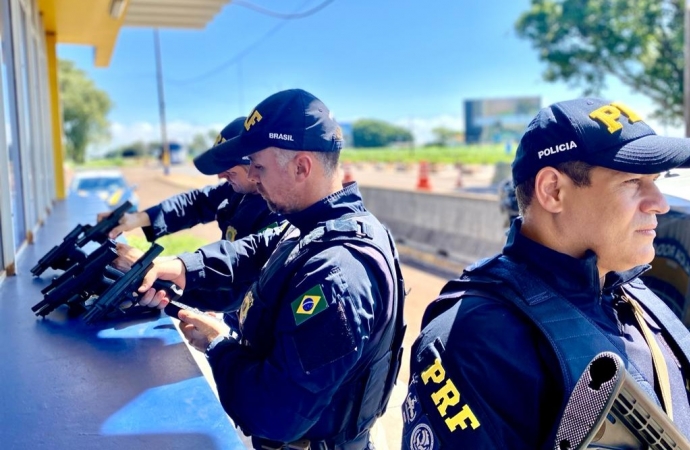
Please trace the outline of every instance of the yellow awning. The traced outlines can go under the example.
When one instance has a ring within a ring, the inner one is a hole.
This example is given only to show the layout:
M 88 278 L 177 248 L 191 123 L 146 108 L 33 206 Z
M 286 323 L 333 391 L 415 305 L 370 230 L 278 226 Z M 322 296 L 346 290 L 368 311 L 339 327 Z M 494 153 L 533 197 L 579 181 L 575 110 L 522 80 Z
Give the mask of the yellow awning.
M 121 26 L 135 26 L 156 28 L 204 28 L 229 0 L 56 0 L 38 0 L 38 6 L 43 16 L 46 32 L 55 34 L 58 43 L 80 44 L 93 46 L 95 51 L 95 67 L 105 67 L 109 64 Z

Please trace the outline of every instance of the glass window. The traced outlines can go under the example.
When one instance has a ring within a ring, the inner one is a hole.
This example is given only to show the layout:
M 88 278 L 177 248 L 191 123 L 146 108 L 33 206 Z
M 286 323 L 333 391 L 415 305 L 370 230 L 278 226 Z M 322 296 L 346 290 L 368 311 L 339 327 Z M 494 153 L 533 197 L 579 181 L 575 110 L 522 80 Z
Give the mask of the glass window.
M 18 143 L 18 127 L 15 85 L 14 81 L 12 36 L 9 18 L 9 1 L 2 1 L 2 17 L 0 21 L 2 28 L 2 63 L 0 67 L 2 78 L 3 103 L 5 122 L 5 137 L 9 159 L 9 178 L 10 204 L 15 251 L 23 242 L 26 235 L 26 226 L 24 212 L 23 180 L 21 175 L 22 169 Z
M 34 178 L 37 174 L 34 164 L 32 164 L 35 154 L 31 133 L 32 122 L 31 117 L 31 102 L 30 91 L 31 81 L 29 73 L 29 47 L 27 14 L 23 6 L 19 6 L 21 20 L 17 23 L 20 28 L 19 62 L 21 82 L 21 91 L 18 96 L 21 106 L 21 128 L 22 132 L 20 142 L 22 158 L 22 164 L 27 165 L 22 172 L 25 180 L 24 188 L 26 192 L 25 194 L 29 204 L 25 205 L 28 224 L 31 228 L 37 220 L 37 205 L 35 189 L 35 182 Z

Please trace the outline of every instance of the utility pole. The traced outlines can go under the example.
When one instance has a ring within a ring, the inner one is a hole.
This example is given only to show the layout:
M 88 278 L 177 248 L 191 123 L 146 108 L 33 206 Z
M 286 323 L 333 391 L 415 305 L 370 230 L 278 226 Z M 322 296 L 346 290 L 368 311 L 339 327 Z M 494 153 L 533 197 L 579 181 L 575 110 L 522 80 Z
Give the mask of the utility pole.
M 167 133 L 165 111 L 165 107 L 164 92 L 162 70 L 159 34 L 158 29 L 154 27 L 154 40 L 156 67 L 159 108 L 162 145 L 162 160 L 164 175 L 169 175 L 170 169 L 170 152 L 169 143 L 167 137 Z
M 684 110 L 685 134 L 686 137 L 690 137 L 690 2 L 685 2 L 684 21 L 684 69 L 683 88 Z

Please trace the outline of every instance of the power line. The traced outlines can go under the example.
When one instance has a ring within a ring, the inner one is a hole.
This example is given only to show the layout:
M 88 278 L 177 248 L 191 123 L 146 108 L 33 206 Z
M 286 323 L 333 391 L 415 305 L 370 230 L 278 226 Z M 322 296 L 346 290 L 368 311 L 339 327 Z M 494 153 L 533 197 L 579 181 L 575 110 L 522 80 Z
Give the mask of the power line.
M 270 10 L 249 2 L 241 0 L 233 0 L 232 4 L 250 9 L 263 14 L 282 19 L 291 20 L 304 18 L 314 14 L 327 6 L 335 0 L 326 0 L 313 8 L 303 12 L 297 13 L 282 13 Z
M 198 82 L 213 76 L 238 63 L 249 53 L 257 47 L 264 41 L 285 26 L 289 22 L 281 22 L 272 28 L 266 33 L 250 45 L 231 58 L 206 72 L 196 76 L 182 80 L 175 80 L 169 79 L 170 82 L 181 85 Z
M 215 75 L 240 62 L 243 58 L 267 39 L 276 33 L 282 28 L 290 22 L 284 21 L 279 23 L 268 31 L 254 42 L 234 56 L 215 67 L 203 73 L 196 76 L 181 80 L 177 80 L 169 79 L 168 81 L 175 84 L 182 85 L 199 82 Z M 315 13 L 324 8 L 335 0 L 326 0 L 315 7 L 300 13 L 288 14 L 285 16 L 295 16 L 293 17 L 281 17 L 285 19 L 292 19 L 306 17 Z M 241 0 L 235 0 L 230 4 L 235 5 L 248 7 L 253 9 L 257 6 Z M 311 0 L 306 0 L 299 8 L 303 7 Z

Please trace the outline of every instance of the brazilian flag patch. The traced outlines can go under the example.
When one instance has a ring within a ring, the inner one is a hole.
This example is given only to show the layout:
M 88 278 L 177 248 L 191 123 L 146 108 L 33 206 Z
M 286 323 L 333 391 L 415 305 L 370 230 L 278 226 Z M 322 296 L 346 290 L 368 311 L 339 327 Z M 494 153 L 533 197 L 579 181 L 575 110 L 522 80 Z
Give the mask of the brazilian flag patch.
M 325 310 L 328 306 L 326 298 L 320 285 L 316 285 L 298 297 L 291 303 L 292 309 L 296 324 L 299 325 L 314 316 Z

